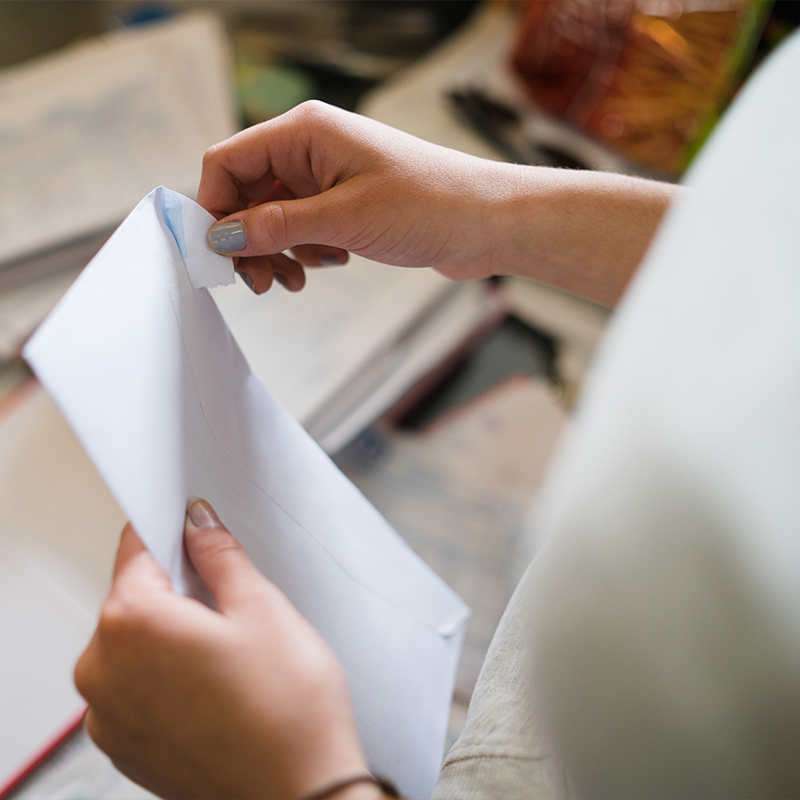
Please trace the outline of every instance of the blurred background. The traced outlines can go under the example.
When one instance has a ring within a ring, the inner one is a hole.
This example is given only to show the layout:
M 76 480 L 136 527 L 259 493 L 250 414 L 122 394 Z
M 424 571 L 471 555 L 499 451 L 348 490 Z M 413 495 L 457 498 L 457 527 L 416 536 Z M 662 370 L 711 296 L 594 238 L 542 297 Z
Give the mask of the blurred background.
M 109 0 L 0 1 L 0 508 L 8 524 L 0 548 L 14 546 L 85 610 L 84 622 L 75 623 L 73 655 L 84 645 L 106 588 L 120 513 L 93 472 L 70 497 L 75 506 L 73 536 L 97 555 L 92 570 L 68 554 L 53 558 L 46 536 L 49 495 L 39 476 L 58 482 L 85 461 L 66 424 L 44 398 L 32 405 L 30 376 L 19 348 L 131 208 L 159 183 L 194 196 L 204 149 L 243 128 L 269 119 L 312 97 L 361 113 L 436 143 L 487 158 L 573 169 L 600 169 L 675 181 L 680 179 L 745 79 L 800 22 L 800 3 L 783 0 L 550 0 L 511 2 L 468 0 L 241 0 L 145 3 Z M 295 297 L 276 287 L 259 299 L 239 283 L 212 293 L 254 371 L 407 540 L 474 608 L 456 688 L 449 740 L 458 735 L 484 654 L 507 600 L 536 547 L 535 498 L 612 310 L 518 277 L 459 285 L 429 271 L 394 269 L 354 257 L 346 268 L 311 271 L 308 287 Z M 147 797 L 120 776 L 77 728 L 55 749 L 47 747 L 75 706 L 69 651 L 48 657 L 26 647 L 32 632 L 66 624 L 50 606 L 18 605 L 0 597 L 7 650 L 0 673 L 0 735 L 26 755 L 0 758 L 0 781 L 14 797 Z M 25 735 L 3 710 L 22 693 L 31 712 Z M 59 704 L 44 698 L 39 680 L 59 688 Z M 24 658 L 48 661 L 51 673 L 25 668 Z M 43 749 L 49 754 L 35 770 L 19 770 Z M 89 539 L 86 531 L 103 528 L 106 538 Z M 32 578 L 29 597 L 45 596 Z
M 0 66 L 8 66 L 42 55 L 76 41 L 126 26 L 149 24 L 192 9 L 212 10 L 223 18 L 233 47 L 235 80 L 241 124 L 252 124 L 284 111 L 311 96 L 354 110 L 360 94 L 423 55 L 464 21 L 479 0 L 449 0 L 445 3 L 409 0 L 227 0 L 220 2 L 167 2 L 145 3 L 110 0 L 37 0 L 33 2 L 0 2 Z
M 638 153 L 638 160 L 677 175 L 689 161 L 681 144 L 662 145 L 660 154 L 635 149 L 632 140 L 645 140 L 645 129 L 666 135 L 668 117 L 676 130 L 668 132 L 682 143 L 695 143 L 756 63 L 797 25 L 800 11 L 792 0 L 625 0 L 586 2 L 579 0 L 538 0 L 513 4 L 520 19 L 508 55 L 515 72 L 524 80 L 531 102 L 629 153 Z M 233 74 L 239 123 L 243 126 L 262 121 L 311 96 L 353 110 L 363 93 L 414 62 L 463 25 L 482 0 L 180 0 L 146 3 L 123 0 L 5 0 L 0 3 L 0 68 L 16 65 L 74 43 L 120 28 L 150 24 L 193 9 L 211 10 L 223 18 L 233 51 Z

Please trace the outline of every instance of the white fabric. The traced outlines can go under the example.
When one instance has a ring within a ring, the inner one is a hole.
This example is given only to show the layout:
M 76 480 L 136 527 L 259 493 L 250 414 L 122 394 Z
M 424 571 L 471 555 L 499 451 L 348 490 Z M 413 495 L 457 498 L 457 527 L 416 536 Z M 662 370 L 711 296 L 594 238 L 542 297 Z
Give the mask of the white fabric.
M 574 781 L 581 797 L 800 797 L 800 89 L 800 33 L 756 74 L 724 119 L 688 177 L 689 190 L 669 216 L 616 317 L 571 432 L 544 494 L 540 524 L 546 543 L 516 593 L 495 638 L 473 698 L 466 727 L 448 758 L 434 798 L 462 799 L 571 797 Z M 570 773 L 567 781 L 544 731 L 541 704 Z M 531 653 L 534 671 L 521 666 Z
M 688 176 L 688 189 L 665 222 L 607 337 L 576 425 L 547 490 L 541 524 L 546 537 L 537 607 L 537 681 L 546 693 L 554 729 L 576 782 L 587 796 L 642 797 L 727 796 L 796 796 L 800 791 L 800 89 L 800 36 L 793 37 L 746 86 Z
M 531 690 L 531 599 L 538 581 L 539 560 L 535 558 L 523 577 L 502 618 L 488 653 L 470 702 L 467 722 L 461 735 L 448 754 L 432 800 L 532 800 L 565 800 L 572 796 L 568 777 L 542 724 L 539 700 Z

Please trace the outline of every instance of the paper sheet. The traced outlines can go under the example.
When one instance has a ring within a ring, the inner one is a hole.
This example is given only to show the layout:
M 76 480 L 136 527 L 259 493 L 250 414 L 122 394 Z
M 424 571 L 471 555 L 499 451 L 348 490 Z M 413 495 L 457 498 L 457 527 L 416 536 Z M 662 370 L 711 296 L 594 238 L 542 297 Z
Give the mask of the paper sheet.
M 454 282 L 431 270 L 400 270 L 351 254 L 346 267 L 307 270 L 304 290 L 289 297 L 280 287 L 256 297 L 241 281 L 232 286 L 213 290 L 212 295 L 254 372 L 285 407 L 308 429 L 323 407 L 361 375 L 370 364 L 390 349 L 404 333 L 414 329 L 428 309 L 454 288 Z M 280 345 L 263 346 L 265 342 L 280 341 Z
M 0 793 L 74 723 L 85 703 L 73 685 L 72 674 L 76 662 L 92 635 L 99 610 L 108 591 L 114 558 L 125 517 L 48 394 L 33 379 L 0 401 L 0 567 L 0 640 L 3 654 L 0 658 Z M 81 764 L 74 764 L 71 752 L 60 751 L 18 796 L 67 800 L 141 800 L 145 790 L 132 791 L 131 786 L 85 738 L 82 750 L 99 768 L 86 775 Z
M 371 768 L 394 779 L 404 794 L 415 800 L 429 796 L 439 771 L 456 666 L 469 611 L 465 605 L 407 546 L 287 412 L 280 407 L 251 373 L 207 290 L 191 285 L 231 279 L 231 261 L 207 250 L 204 236 L 213 219 L 194 203 L 160 187 L 141 202 L 95 258 L 25 348 L 25 356 L 63 412 L 129 518 L 179 591 L 198 593 L 202 590 L 183 557 L 182 530 L 186 501 L 193 496 L 207 497 L 261 571 L 279 586 L 333 647 L 348 674 L 362 740 Z
M 79 716 L 86 704 L 73 686 L 67 668 L 53 680 L 52 663 L 72 664 L 84 647 L 92 628 L 92 618 L 41 569 L 22 552 L 2 541 L 0 545 L 0 619 L 4 656 L 0 661 L 0 679 L 4 688 L 0 704 L 2 724 L 0 728 L 0 788 L 4 785 L 67 720 Z M 31 686 L 35 687 L 35 701 L 31 702 Z
M 201 12 L 177 16 L 163 23 L 118 31 L 76 45 L 0 73 L 0 262 L 20 258 L 90 233 L 115 226 L 146 191 L 158 183 L 167 183 L 187 193 L 197 186 L 202 154 L 207 147 L 232 135 L 236 128 L 228 84 L 227 45 L 223 23 L 212 14 Z

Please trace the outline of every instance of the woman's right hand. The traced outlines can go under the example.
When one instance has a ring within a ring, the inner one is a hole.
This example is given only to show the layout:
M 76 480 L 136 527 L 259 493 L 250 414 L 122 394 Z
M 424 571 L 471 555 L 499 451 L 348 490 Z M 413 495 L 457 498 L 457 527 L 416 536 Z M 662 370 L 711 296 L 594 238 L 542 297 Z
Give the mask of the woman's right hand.
M 345 262 L 349 251 L 380 262 L 407 267 L 433 267 L 455 279 L 492 276 L 504 236 L 500 209 L 506 200 L 512 202 L 513 166 L 480 159 L 421 140 L 364 117 L 311 100 L 277 118 L 248 129 L 209 149 L 205 157 L 197 201 L 218 219 L 208 238 L 213 249 L 236 258 L 238 270 L 258 294 L 269 289 L 274 275 L 291 290 L 299 290 L 305 282 L 303 267 Z

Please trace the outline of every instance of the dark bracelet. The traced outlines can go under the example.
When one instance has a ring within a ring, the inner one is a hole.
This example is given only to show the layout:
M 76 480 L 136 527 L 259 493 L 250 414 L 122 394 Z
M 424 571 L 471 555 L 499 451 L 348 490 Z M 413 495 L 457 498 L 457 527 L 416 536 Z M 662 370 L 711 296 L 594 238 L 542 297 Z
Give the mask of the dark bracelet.
M 303 797 L 301 800 L 326 800 L 341 791 L 354 785 L 361 783 L 372 783 L 379 787 L 385 795 L 391 798 L 398 798 L 402 800 L 401 796 L 392 782 L 387 779 L 374 776 L 370 773 L 366 773 L 338 781 L 317 791 Z

